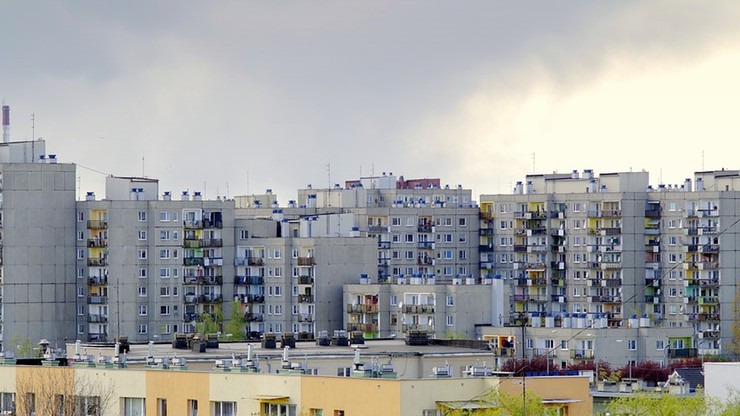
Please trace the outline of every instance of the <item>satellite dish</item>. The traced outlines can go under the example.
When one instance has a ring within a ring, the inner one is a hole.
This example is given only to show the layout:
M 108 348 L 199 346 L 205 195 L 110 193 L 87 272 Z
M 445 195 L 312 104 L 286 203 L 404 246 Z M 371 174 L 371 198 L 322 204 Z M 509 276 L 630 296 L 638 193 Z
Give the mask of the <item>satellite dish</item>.
M 399 302 L 398 305 L 399 308 L 402 308 L 403 306 L 403 302 Z

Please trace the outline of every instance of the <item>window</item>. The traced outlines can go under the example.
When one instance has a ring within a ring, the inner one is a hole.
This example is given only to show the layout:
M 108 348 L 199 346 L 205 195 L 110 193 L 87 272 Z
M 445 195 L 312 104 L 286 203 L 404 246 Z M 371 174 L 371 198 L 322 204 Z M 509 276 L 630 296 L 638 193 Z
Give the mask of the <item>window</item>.
M 407 243 L 413 243 L 414 241 L 414 235 L 412 234 L 405 234 L 404 242 L 405 241 Z
M 169 259 L 171 255 L 170 249 L 161 249 L 160 252 L 160 259 Z
M 244 240 L 249 238 L 248 235 L 248 231 L 246 230 L 240 230 L 240 239 Z
M 138 233 L 138 238 L 140 241 L 144 241 L 147 240 L 147 231 L 145 230 L 139 230 Z
M 138 296 L 141 297 L 147 297 L 147 287 L 145 286 L 139 286 L 138 289 Z
M 138 220 L 142 222 L 148 221 L 147 220 L 147 213 L 144 211 L 140 211 L 138 214 Z
M 85 332 L 85 325 L 83 324 L 79 324 L 77 328 L 77 333 L 80 334 L 84 334 Z
M 446 298 L 446 305 L 449 306 L 454 306 L 454 297 L 451 295 L 447 295 Z
M 83 287 L 78 287 L 77 294 L 78 297 L 84 297 L 85 295 L 85 288 Z
M 533 340 L 530 338 L 529 337 L 526 341 L 526 349 L 533 349 Z
M 299 250 L 297 249 L 293 249 L 292 252 L 292 258 L 295 259 L 299 257 Z
M 138 273 L 138 277 L 141 278 L 146 278 L 147 276 L 147 269 L 143 268 L 140 268 Z
M 198 416 L 198 401 L 196 400 L 188 400 L 187 403 L 187 407 L 188 411 L 187 416 Z
M 278 278 L 282 277 L 282 268 L 280 267 L 275 267 L 274 270 L 274 275 L 277 279 Z
M 160 277 L 163 278 L 169 278 L 170 276 L 170 268 L 160 268 Z
M 414 259 L 414 252 L 412 250 L 408 250 L 404 252 L 405 254 L 405 259 Z
M 459 250 L 458 255 L 459 260 L 465 260 L 467 257 L 467 251 L 465 250 Z
M 167 416 L 167 401 L 166 399 L 158 398 L 157 401 L 157 416 Z
M 138 259 L 147 259 L 147 250 L 145 249 L 139 249 L 138 252 Z
M 84 259 L 84 249 L 78 249 L 77 252 L 77 259 Z
M 671 211 L 677 211 L 677 203 L 675 202 L 669 202 L 668 206 L 669 204 L 668 210 Z
M 459 226 L 466 226 L 466 218 L 462 217 L 460 218 L 459 219 Z
M 166 316 L 170 315 L 170 306 L 168 305 L 164 305 L 160 306 L 160 315 L 162 315 Z
M 560 349 L 563 350 L 568 350 L 568 340 L 561 340 L 560 345 Z
M 282 254 L 281 251 L 281 249 L 275 249 L 274 252 L 274 258 L 276 259 L 280 259 Z
M 406 225 L 407 227 L 411 227 L 415 225 L 415 218 L 413 217 L 406 217 Z
M 170 295 L 170 287 L 164 286 L 165 287 L 160 287 L 160 296 L 163 297 L 169 297 Z
M 78 241 L 80 241 L 84 240 L 84 231 L 78 231 L 77 236 Z
M 83 222 L 84 220 L 84 212 L 80 212 L 82 211 L 78 212 L 77 213 L 77 221 L 79 222 Z
M 145 413 L 145 398 L 123 397 L 121 399 L 122 416 L 143 416 Z
M 454 316 L 452 315 L 446 315 L 446 326 L 454 326 Z
M 138 334 L 147 334 L 148 332 L 148 325 L 146 324 L 139 324 L 138 327 Z
M 628 350 L 633 351 L 637 349 L 637 345 L 636 340 L 628 340 Z
M 446 243 L 452 243 L 454 238 L 453 239 L 453 234 L 449 234 L 449 233 L 443 235 L 443 241 Z
M 274 290 L 275 296 L 281 296 L 281 287 L 279 286 L 275 286 L 275 292 Z
M 170 231 L 168 230 L 160 230 L 160 240 L 169 240 L 170 238 Z
M 84 278 L 84 274 L 85 270 L 84 268 L 78 268 L 77 275 L 78 278 Z
M 453 251 L 451 250 L 445 250 L 444 253 L 444 258 L 447 259 L 453 259 Z
M 142 316 L 146 316 L 148 313 L 148 306 L 146 305 L 139 305 L 138 310 L 139 308 L 139 315 Z
M 282 305 L 275 305 L 275 315 L 281 315 L 282 313 Z
M 161 222 L 165 222 L 170 221 L 170 216 L 169 212 L 165 211 L 161 211 L 163 212 L 160 212 L 160 220 Z
M 297 416 L 298 414 L 296 407 L 296 405 L 289 404 L 271 403 L 262 403 L 262 415 L 269 416 Z M 214 416 L 218 416 L 221 414 L 214 414 Z
M 15 410 L 15 393 L 0 393 L 0 414 L 14 414 Z
M 664 350 L 665 348 L 665 341 L 663 340 L 656 340 L 656 350 Z
M 401 219 L 398 217 L 392 217 L 391 220 L 391 225 L 394 226 L 400 226 L 401 224 Z

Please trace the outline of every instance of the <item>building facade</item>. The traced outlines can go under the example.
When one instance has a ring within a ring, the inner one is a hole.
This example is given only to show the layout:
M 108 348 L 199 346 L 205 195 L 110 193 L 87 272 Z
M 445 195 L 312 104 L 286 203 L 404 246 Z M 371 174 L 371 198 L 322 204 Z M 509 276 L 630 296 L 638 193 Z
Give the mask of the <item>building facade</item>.
M 588 170 L 582 174 L 528 175 L 526 184 L 518 183 L 512 195 L 482 195 L 481 200 L 481 242 L 489 251 L 481 254 L 481 269 L 502 276 L 508 283 L 507 319 L 511 326 L 526 326 L 531 333 L 531 342 L 546 342 L 542 347 L 549 350 L 553 347 L 551 333 L 565 329 L 576 329 L 574 335 L 560 339 L 578 345 L 564 345 L 567 349 L 594 350 L 597 340 L 585 338 L 586 332 L 604 339 L 611 332 L 627 346 L 625 354 L 617 342 L 599 346 L 602 359 L 612 359 L 619 363 L 650 359 L 661 360 L 730 352 L 736 288 L 736 249 L 738 242 L 737 171 L 696 172 L 693 184 L 689 178 L 680 186 L 649 187 L 647 172 L 632 172 L 596 175 Z M 581 355 L 593 358 L 593 351 Z M 538 350 L 531 344 L 530 355 Z

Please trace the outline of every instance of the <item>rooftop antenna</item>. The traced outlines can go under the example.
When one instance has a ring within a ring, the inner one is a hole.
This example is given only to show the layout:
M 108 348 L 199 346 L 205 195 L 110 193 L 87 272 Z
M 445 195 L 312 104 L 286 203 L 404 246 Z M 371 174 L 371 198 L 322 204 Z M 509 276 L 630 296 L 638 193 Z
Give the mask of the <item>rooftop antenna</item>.
M 328 179 L 328 189 L 331 189 L 331 169 L 330 162 L 326 164 Z
M 33 113 L 31 114 L 32 128 L 32 135 L 31 140 L 35 140 L 35 113 Z
M 532 159 L 533 171 L 532 173 L 536 173 L 536 161 L 535 157 L 536 155 L 533 151 L 532 155 Z
M 10 140 L 10 106 L 5 104 L 5 102 L 3 99 L 2 112 L 3 138 L 3 143 L 8 143 Z
M 146 177 L 145 172 L 145 158 L 146 157 L 142 156 L 142 177 Z

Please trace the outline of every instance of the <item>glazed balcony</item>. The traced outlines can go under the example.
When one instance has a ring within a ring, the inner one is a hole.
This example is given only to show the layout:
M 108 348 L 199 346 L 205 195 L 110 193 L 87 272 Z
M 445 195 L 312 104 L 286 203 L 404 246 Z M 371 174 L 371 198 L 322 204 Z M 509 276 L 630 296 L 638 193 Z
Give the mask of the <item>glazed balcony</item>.
M 264 285 L 264 277 L 260 276 L 235 276 L 234 283 L 236 285 Z
M 346 304 L 346 311 L 349 313 L 378 313 L 378 305 L 374 304 Z
M 254 257 L 250 256 L 247 260 L 247 265 L 250 266 L 263 266 L 264 264 L 264 259 L 260 257 Z
M 314 284 L 314 278 L 310 276 L 299 276 L 297 279 L 297 283 L 300 285 L 310 285 Z
M 315 265 L 315 262 L 313 257 L 298 257 L 297 262 L 299 267 L 300 266 L 311 266 Z
M 417 244 L 417 248 L 427 250 L 434 249 L 434 242 L 430 241 L 419 241 Z
M 189 229 L 191 230 L 202 229 L 203 227 L 203 222 L 199 220 L 184 220 L 183 223 L 183 228 L 187 230 Z
M 389 232 L 388 226 L 386 225 L 371 225 L 373 226 L 368 226 L 368 233 L 371 234 L 385 234 Z
M 213 238 L 215 239 L 205 239 L 201 240 L 201 247 L 207 248 L 218 247 L 223 247 L 223 239 L 217 238 Z
M 202 240 L 198 239 L 185 239 L 183 243 L 183 247 L 188 248 L 201 248 L 202 246 Z
M 99 305 L 108 304 L 108 297 L 106 296 L 88 296 L 87 300 L 87 304 L 92 305 Z
M 186 257 L 184 258 L 183 259 L 183 265 L 186 266 L 203 266 L 204 264 L 204 260 L 203 258 L 193 257 Z
M 697 352 L 698 352 L 696 348 L 668 348 L 667 355 L 670 359 L 681 358 L 695 358 L 698 356 Z
M 223 228 L 223 221 L 219 220 L 215 220 L 205 219 L 202 221 L 203 227 L 204 228 L 214 228 L 219 229 Z
M 384 249 L 382 250 L 390 249 L 391 247 L 391 242 L 389 241 L 379 241 L 378 244 L 378 249 Z
M 420 233 L 429 233 L 433 232 L 433 225 L 431 224 L 419 224 L 417 227 L 417 231 Z
M 87 283 L 91 286 L 96 286 L 107 285 L 108 283 L 108 278 L 106 277 L 89 277 L 89 283 Z

